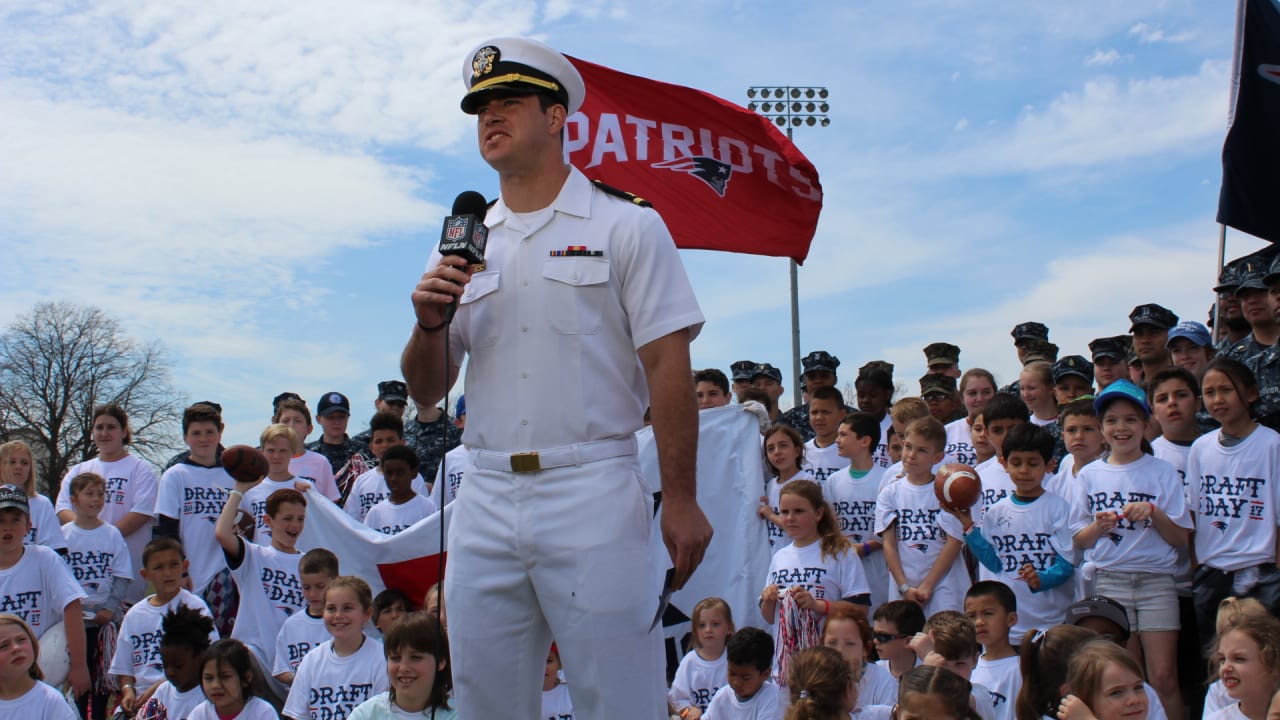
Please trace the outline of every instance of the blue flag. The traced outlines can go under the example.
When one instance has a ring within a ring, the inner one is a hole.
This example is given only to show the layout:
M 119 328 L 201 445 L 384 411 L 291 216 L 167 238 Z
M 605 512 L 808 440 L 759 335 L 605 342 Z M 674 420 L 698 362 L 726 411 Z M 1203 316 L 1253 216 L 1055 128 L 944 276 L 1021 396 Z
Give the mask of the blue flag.
M 1223 174 L 1217 220 L 1221 223 L 1272 242 L 1280 241 L 1280 3 L 1276 0 L 1242 0 L 1236 43 L 1236 85 L 1230 125 L 1222 153 Z

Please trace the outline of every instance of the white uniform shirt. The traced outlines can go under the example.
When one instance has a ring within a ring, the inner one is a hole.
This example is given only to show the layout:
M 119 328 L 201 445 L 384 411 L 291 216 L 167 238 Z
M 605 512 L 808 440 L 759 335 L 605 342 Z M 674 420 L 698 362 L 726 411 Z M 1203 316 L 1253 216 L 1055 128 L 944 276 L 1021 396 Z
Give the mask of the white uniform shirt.
M 289 465 L 289 472 L 299 479 L 308 481 L 323 495 L 335 503 L 340 499 L 340 492 L 336 484 L 333 473 L 332 465 L 326 457 L 314 451 L 306 450 L 303 454 L 292 458 Z
M 271 547 L 264 547 L 242 542 L 243 554 L 242 562 L 231 573 L 239 591 L 239 606 L 231 637 L 244 643 L 257 657 L 262 667 L 273 668 L 277 636 L 286 619 L 293 614 L 306 608 L 307 604 L 303 595 L 298 567 L 302 553 L 286 553 Z
M 103 522 L 99 527 L 91 529 L 80 528 L 70 521 L 59 530 L 65 535 L 68 551 L 66 560 L 75 578 L 86 594 L 85 607 L 102 607 L 108 600 L 113 578 L 132 579 L 132 563 L 128 548 L 119 530 L 109 523 Z M 108 608 L 115 611 L 119 608 Z
M 36 681 L 31 689 L 16 699 L 8 700 L 0 699 L 0 717 L 9 718 L 22 718 L 28 720 L 78 720 L 77 711 L 58 690 L 41 681 Z
M 61 529 L 62 523 L 58 519 L 52 502 L 41 494 L 28 498 L 29 510 L 29 516 L 31 527 L 23 543 L 27 545 L 37 544 L 44 545 L 55 550 L 66 549 L 67 545 Z
M 1280 520 L 1280 435 L 1266 426 L 1258 426 L 1250 435 L 1232 447 L 1223 447 L 1219 441 L 1220 431 L 1210 432 L 1193 442 L 1187 463 L 1187 472 L 1193 509 L 1196 513 L 1195 551 L 1199 562 L 1224 571 L 1232 571 L 1275 561 L 1276 527 Z
M 455 499 L 466 474 L 471 469 L 470 450 L 464 445 L 458 445 L 446 453 L 439 467 L 433 484 L 431 488 L 433 499 L 438 507 L 447 505 Z M 447 469 L 448 478 L 443 477 Z
M 1048 570 L 1059 556 L 1071 563 L 1074 552 L 1069 524 L 1071 509 L 1068 503 L 1057 495 L 1046 492 L 1032 502 L 1024 504 L 1014 502 L 1013 497 L 1007 497 L 988 509 L 980 526 L 982 534 L 996 553 L 1002 564 L 1002 571 L 994 574 L 994 578 L 1012 589 L 1017 599 L 1017 624 L 1010 630 L 1010 642 L 1016 646 L 1028 631 L 1038 628 L 1046 628 L 1061 623 L 1065 609 L 1072 602 L 1073 584 L 1069 581 L 1054 588 L 1033 592 L 1018 572 L 1024 565 L 1031 564 L 1038 573 Z
M 87 472 L 98 474 L 106 479 L 106 502 L 99 516 L 104 521 L 116 525 L 130 512 L 155 517 L 159 485 L 155 471 L 149 463 L 129 453 L 118 461 L 104 462 L 96 458 L 74 465 L 64 476 L 55 504 L 55 511 L 73 510 L 69 495 L 70 481 L 79 474 Z M 148 522 L 125 537 L 133 564 L 133 582 L 125 599 L 131 602 L 141 599 L 146 590 L 146 583 L 140 576 L 143 550 L 152 537 L 153 522 Z
M 703 716 L 704 720 L 777 720 L 780 715 L 779 706 L 786 707 L 789 703 L 781 695 L 779 687 L 770 679 L 751 697 L 745 700 L 739 700 L 731 687 L 727 685 L 721 688 L 715 695 Z
M 366 636 L 360 648 L 352 654 L 345 657 L 338 656 L 332 647 L 332 640 L 326 641 L 309 652 L 298 667 L 295 678 L 284 707 L 284 715 L 301 720 L 324 717 L 346 718 L 353 709 L 375 695 L 390 689 L 382 643 L 376 639 Z
M 392 503 L 389 497 L 379 502 L 370 509 L 364 520 L 366 526 L 386 535 L 395 535 L 432 514 L 438 509 L 433 499 L 425 495 L 415 494 L 411 499 L 400 505 Z
M 388 498 L 390 494 L 381 470 L 376 467 L 360 475 L 352 484 L 347 500 L 343 507 L 345 511 L 359 522 L 363 522 L 370 509 L 380 502 Z M 419 473 L 412 482 L 411 487 L 414 492 L 421 495 L 430 495 L 425 481 Z
M 727 653 L 723 651 L 718 659 L 711 661 L 704 660 L 695 649 L 685 655 L 679 664 L 668 693 L 668 699 L 678 711 L 691 706 L 704 711 L 719 688 L 727 685 Z
M 260 546 L 270 546 L 272 534 L 270 528 L 266 522 L 266 511 L 267 501 L 271 495 L 278 490 L 287 489 L 291 490 L 296 489 L 296 483 L 301 482 L 308 487 L 313 486 L 310 482 L 297 477 L 291 477 L 286 480 L 273 480 L 266 478 L 243 494 L 241 509 L 250 514 L 254 519 L 254 531 L 252 542 Z
M 870 592 L 860 561 L 851 549 L 833 557 L 823 557 L 820 539 L 801 548 L 792 544 L 778 550 L 773 556 L 765 585 L 776 585 L 780 588 L 803 587 L 816 599 L 834 602 Z
M 331 638 L 324 624 L 323 616 L 313 617 L 306 608 L 287 617 L 277 636 L 274 664 L 271 670 L 273 677 L 287 672 L 295 674 L 299 664 L 310 650 Z
M 512 213 L 500 198 L 484 218 L 489 230 L 485 269 L 474 274 L 461 297 L 456 316 L 450 327 L 453 365 L 460 367 L 465 354 L 470 352 L 465 391 L 469 415 L 462 442 L 470 448 L 516 453 L 609 438 L 629 438 L 641 427 L 648 400 L 647 382 L 636 350 L 673 332 L 688 328 L 691 341 L 704 322 L 672 238 L 657 213 L 598 191 L 577 168 L 570 168 L 568 177 L 543 220 L 524 230 L 512 226 Z M 552 255 L 578 244 L 600 256 Z M 440 257 L 434 253 L 427 267 L 435 267 Z
M 960 418 L 945 425 L 946 435 L 946 441 L 944 462 L 956 462 L 973 466 L 977 465 L 977 452 L 972 443 L 971 428 L 967 418 Z
M 879 540 L 878 535 L 874 532 L 877 500 L 887 480 L 884 470 L 873 464 L 871 470 L 859 477 L 855 477 L 848 466 L 829 477 L 823 494 L 832 506 L 842 532 L 856 545 Z M 871 593 L 871 605 L 868 611 L 868 617 L 872 615 L 877 607 L 886 601 L 889 582 L 889 576 L 883 553 L 876 550 L 861 560 Z M 870 704 L 880 704 L 876 701 L 866 701 Z
M 212 617 L 207 606 L 202 599 L 182 588 L 175 597 L 162 606 L 152 606 L 150 596 L 130 607 L 121 624 L 117 639 L 117 644 L 110 668 L 111 674 L 135 677 L 135 686 L 146 688 L 163 679 L 163 665 L 160 653 L 160 642 L 163 636 L 162 622 L 165 615 L 179 605 L 194 609 L 207 616 Z M 216 629 L 210 632 L 210 641 L 219 640 L 218 633 Z
M 819 485 L 824 485 L 829 477 L 839 470 L 849 465 L 849 461 L 839 456 L 837 447 L 834 442 L 825 447 L 818 447 L 816 438 L 804 443 L 804 460 L 803 469 L 807 471 Z
M 268 702 L 259 697 L 253 697 L 246 704 L 240 713 L 233 720 L 278 720 L 280 716 Z M 188 717 L 188 720 L 221 720 L 212 704 L 205 700 L 194 709 Z
M 165 471 L 161 479 L 155 508 L 156 514 L 178 519 L 180 540 L 189 561 L 189 572 L 194 592 L 203 593 L 215 574 L 225 568 L 221 547 L 214 537 L 214 525 L 224 506 L 229 492 L 235 483 L 222 467 L 206 467 L 189 463 L 180 463 Z
M 1022 678 L 1019 664 L 1020 658 L 1016 654 L 1007 658 L 992 661 L 980 656 L 970 679 L 972 683 L 984 686 L 989 693 L 996 720 L 1014 720 L 1016 697 L 1022 684 Z
M 16 615 L 29 625 L 38 639 L 52 626 L 63 621 L 66 606 L 77 599 L 83 601 L 87 596 L 75 579 L 63 558 L 53 550 L 42 545 L 31 545 L 24 548 L 22 556 L 12 567 L 0 570 L 0 613 Z
M 948 537 L 963 542 L 963 529 L 955 517 L 942 511 L 936 498 L 933 483 L 915 485 L 905 479 L 886 485 L 878 498 L 876 532 L 882 536 L 889 525 L 896 522 L 896 536 L 902 568 L 908 584 L 915 586 L 921 583 L 939 557 Z M 963 597 L 970 584 L 962 556 L 958 555 L 933 590 L 932 596 L 925 608 L 926 617 L 942 610 L 963 610 Z M 895 585 L 888 589 L 889 601 L 902 598 Z
M 1070 531 L 1074 535 L 1093 522 L 1095 512 L 1120 511 L 1127 504 L 1133 502 L 1153 502 L 1165 512 L 1176 527 L 1191 529 L 1192 523 L 1181 481 L 1171 464 L 1145 454 L 1136 461 L 1117 466 L 1106 462 L 1094 462 L 1082 469 L 1076 479 L 1075 497 L 1069 499 L 1073 514 Z M 1150 519 L 1138 523 L 1122 518 L 1115 528 L 1104 534 L 1086 554 L 1086 558 L 1095 563 L 1098 568 L 1117 572 L 1176 573 L 1177 557 L 1173 547 L 1161 537 Z

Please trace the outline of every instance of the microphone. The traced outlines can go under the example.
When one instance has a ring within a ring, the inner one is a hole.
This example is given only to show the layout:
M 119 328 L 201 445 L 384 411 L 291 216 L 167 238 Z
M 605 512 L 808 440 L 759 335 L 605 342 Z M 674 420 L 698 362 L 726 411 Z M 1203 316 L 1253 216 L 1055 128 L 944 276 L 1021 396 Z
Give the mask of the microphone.
M 452 214 L 445 219 L 439 245 L 439 251 L 442 256 L 452 255 L 464 258 L 470 265 L 483 264 L 488 231 L 482 220 L 487 211 L 487 203 L 483 195 L 474 191 L 464 191 L 457 196 L 452 207 Z M 456 295 L 444 313 L 444 322 L 451 322 L 456 312 L 459 299 Z

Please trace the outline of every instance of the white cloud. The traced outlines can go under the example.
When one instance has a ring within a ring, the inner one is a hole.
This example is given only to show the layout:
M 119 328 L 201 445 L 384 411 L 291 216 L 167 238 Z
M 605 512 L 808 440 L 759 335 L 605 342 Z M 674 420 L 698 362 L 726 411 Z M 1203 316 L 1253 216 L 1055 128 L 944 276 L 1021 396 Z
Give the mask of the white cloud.
M 1159 25 L 1151 25 L 1145 22 L 1138 22 L 1129 28 L 1129 35 L 1137 37 L 1140 42 L 1146 44 L 1162 42 L 1171 43 L 1179 43 L 1186 42 L 1194 38 L 1195 34 L 1191 31 L 1183 31 L 1167 35 Z
M 1105 50 L 1098 48 L 1083 62 L 1086 67 L 1096 67 L 1107 66 L 1115 63 L 1121 58 L 1121 54 L 1116 49 L 1112 48 Z
M 969 120 L 966 118 L 962 118 L 957 121 L 953 129 L 958 132 L 967 129 L 969 125 Z
M 1059 169 L 1102 166 L 1132 159 L 1202 151 L 1204 142 L 1224 133 L 1228 88 L 1228 75 L 1226 62 L 1204 60 L 1196 74 L 1169 77 L 1155 76 L 1123 82 L 1107 76 L 1085 82 L 1079 90 L 1062 93 L 1043 109 L 1027 106 L 1010 129 L 998 125 L 985 135 L 964 135 L 976 139 L 974 144 L 922 163 L 921 172 L 949 175 L 976 175 L 1037 172 Z

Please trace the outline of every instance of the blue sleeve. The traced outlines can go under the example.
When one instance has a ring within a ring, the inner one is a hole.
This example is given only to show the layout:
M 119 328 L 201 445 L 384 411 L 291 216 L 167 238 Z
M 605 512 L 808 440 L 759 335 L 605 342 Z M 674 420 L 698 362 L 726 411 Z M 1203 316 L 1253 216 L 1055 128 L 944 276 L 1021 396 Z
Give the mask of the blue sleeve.
M 1060 555 L 1055 554 L 1054 563 L 1044 571 L 1037 573 L 1040 579 L 1041 587 L 1037 592 L 1043 592 L 1057 587 L 1069 581 L 1074 573 L 1074 565 Z
M 995 550 L 986 539 L 978 526 L 974 525 L 964 536 L 965 543 L 978 561 L 991 572 L 999 574 L 1002 570 L 1002 565 Z

